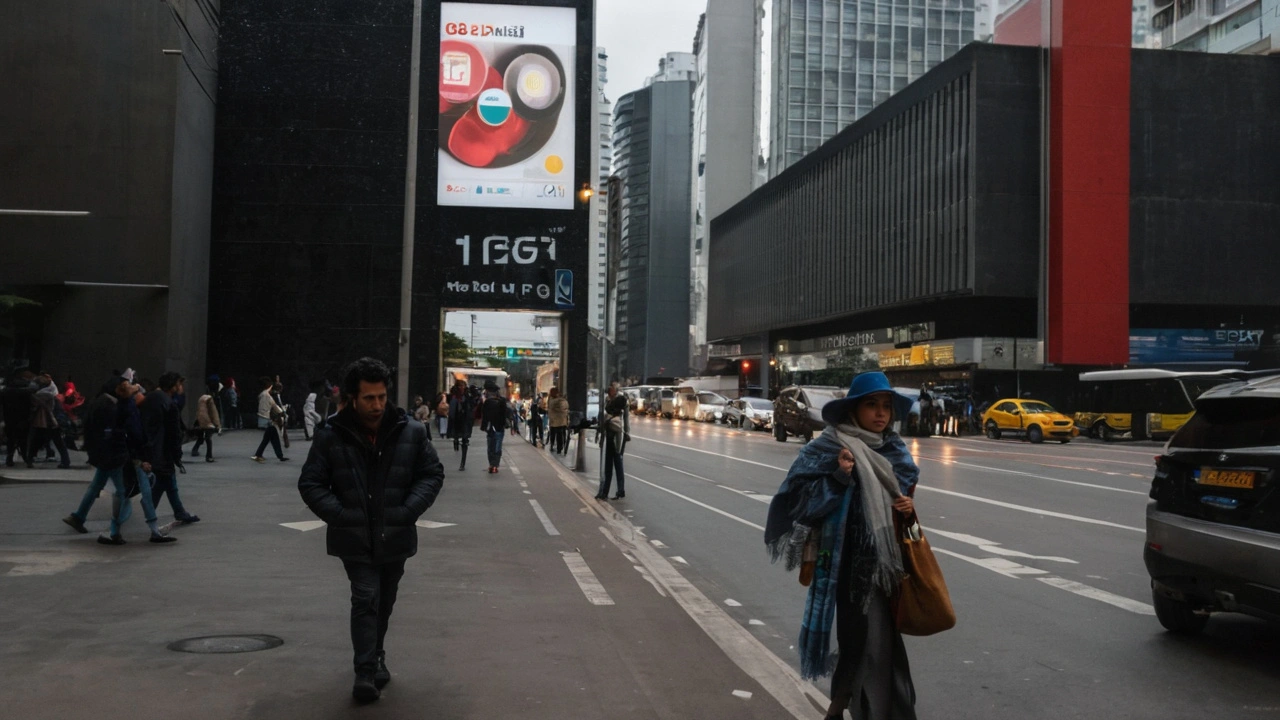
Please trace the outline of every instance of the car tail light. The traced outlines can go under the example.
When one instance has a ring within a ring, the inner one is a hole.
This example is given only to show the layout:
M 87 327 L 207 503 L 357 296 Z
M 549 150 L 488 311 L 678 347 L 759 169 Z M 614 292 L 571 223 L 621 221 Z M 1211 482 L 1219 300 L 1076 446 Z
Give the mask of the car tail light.
M 1147 547 L 1151 550 L 1157 552 L 1162 552 L 1163 548 L 1161 544 L 1152 542 L 1154 543 L 1148 543 Z

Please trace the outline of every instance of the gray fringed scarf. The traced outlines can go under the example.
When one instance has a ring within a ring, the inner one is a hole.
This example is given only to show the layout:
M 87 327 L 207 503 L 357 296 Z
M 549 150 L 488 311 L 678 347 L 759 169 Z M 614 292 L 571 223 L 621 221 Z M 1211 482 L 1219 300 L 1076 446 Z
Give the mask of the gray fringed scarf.
M 849 547 L 855 557 L 874 558 L 874 562 L 868 570 L 871 587 L 862 589 L 862 612 L 868 612 L 872 588 L 889 597 L 896 592 L 905 573 L 897 540 L 892 507 L 893 500 L 902 495 L 891 462 L 872 449 L 881 447 L 884 442 L 883 436 L 863 429 L 851 423 L 826 427 L 824 434 L 848 449 L 854 456 L 866 533 L 851 537 L 850 541 L 861 541 L 864 547 Z

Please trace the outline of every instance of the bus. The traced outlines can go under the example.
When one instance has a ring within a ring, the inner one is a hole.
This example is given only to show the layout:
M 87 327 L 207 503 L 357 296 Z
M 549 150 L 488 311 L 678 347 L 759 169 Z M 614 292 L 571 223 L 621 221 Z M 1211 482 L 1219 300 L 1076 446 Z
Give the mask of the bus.
M 1194 413 L 1194 399 L 1212 387 L 1245 379 L 1249 373 L 1237 370 L 1180 372 L 1160 369 L 1126 369 L 1081 373 L 1074 420 L 1082 434 L 1107 441 L 1128 437 L 1135 439 L 1156 439 L 1170 436 L 1185 424 Z M 1136 425 L 1132 420 L 1136 417 L 1141 419 Z

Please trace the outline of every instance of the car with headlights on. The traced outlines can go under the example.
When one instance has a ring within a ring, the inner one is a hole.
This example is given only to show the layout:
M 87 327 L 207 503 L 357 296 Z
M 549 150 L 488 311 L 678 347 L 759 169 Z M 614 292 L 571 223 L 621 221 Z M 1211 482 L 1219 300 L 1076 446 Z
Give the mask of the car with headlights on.
M 1156 464 L 1147 510 L 1144 561 L 1151 579 L 1154 609 L 1159 622 L 1172 633 L 1193 634 L 1203 630 L 1212 612 L 1237 612 L 1280 623 L 1280 376 L 1273 374 L 1213 388 L 1195 399 L 1195 415 L 1170 438 Z

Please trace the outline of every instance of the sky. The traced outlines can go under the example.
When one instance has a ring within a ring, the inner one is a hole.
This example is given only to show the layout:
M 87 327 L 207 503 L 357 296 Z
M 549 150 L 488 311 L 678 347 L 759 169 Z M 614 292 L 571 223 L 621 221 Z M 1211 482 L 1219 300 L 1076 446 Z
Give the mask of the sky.
M 645 79 L 657 72 L 659 59 L 669 52 L 691 52 L 699 16 L 705 11 L 705 3 L 698 0 L 597 0 L 597 45 L 604 48 L 608 55 L 608 82 L 605 88 L 608 99 L 615 101 L 624 94 L 643 87 Z

